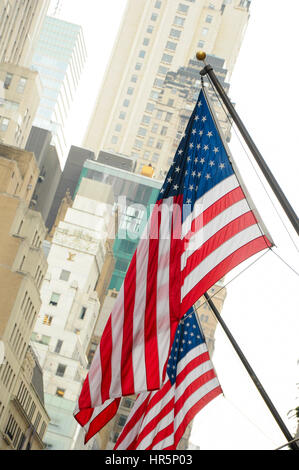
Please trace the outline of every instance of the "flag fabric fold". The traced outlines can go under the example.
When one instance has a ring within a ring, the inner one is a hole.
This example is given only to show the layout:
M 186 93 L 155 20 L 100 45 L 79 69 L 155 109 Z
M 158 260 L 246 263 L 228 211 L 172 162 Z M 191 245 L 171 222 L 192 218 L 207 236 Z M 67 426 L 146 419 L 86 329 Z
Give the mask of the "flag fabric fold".
M 140 394 L 137 398 L 125 425 L 118 438 L 114 450 L 175 450 L 179 443 L 188 425 L 199 411 L 213 399 L 223 393 L 215 373 L 202 332 L 199 326 L 193 307 L 183 318 L 178 326 L 168 362 L 166 378 L 160 390 Z
M 78 422 L 87 429 L 86 440 L 102 428 L 117 410 L 121 396 L 136 395 L 162 389 L 167 378 L 166 369 L 176 330 L 181 319 L 200 297 L 227 273 L 252 255 L 273 245 L 262 229 L 246 198 L 216 127 L 203 91 L 201 91 L 199 97 L 149 220 L 145 231 L 129 266 L 125 279 L 105 328 L 98 348 L 83 386 L 74 415 Z

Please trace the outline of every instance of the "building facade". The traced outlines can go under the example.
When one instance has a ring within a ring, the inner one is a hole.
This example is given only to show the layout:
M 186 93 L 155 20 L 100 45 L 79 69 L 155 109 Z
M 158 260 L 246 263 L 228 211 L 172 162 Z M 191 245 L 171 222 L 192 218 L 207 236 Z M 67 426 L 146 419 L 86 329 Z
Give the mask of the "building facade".
M 20 66 L 27 67 L 31 65 L 32 54 L 50 3 L 50 0 L 1 0 L 0 5 L 0 62 L 6 62 L 16 64 Z
M 198 0 L 129 0 L 112 54 L 85 138 L 83 145 L 98 154 L 100 150 L 107 150 L 135 157 L 139 160 L 151 161 L 155 170 L 155 178 L 162 178 L 157 163 L 168 159 L 168 147 L 165 143 L 165 138 L 174 138 L 173 131 L 168 130 L 169 123 L 176 118 L 173 97 L 169 95 L 161 110 L 158 106 L 167 72 L 177 72 L 180 67 L 187 67 L 190 60 L 194 58 L 198 49 L 204 49 L 206 53 L 223 59 L 229 80 L 235 64 L 249 17 L 249 9 L 250 1 Z M 155 120 L 158 114 L 159 122 Z
M 17 64 L 4 62 L 0 64 L 0 138 L 3 143 L 21 148 L 25 147 L 40 101 L 42 90 L 38 73 Z
M 65 130 L 67 120 L 74 97 L 86 59 L 86 49 L 82 30 L 81 26 L 66 22 L 57 18 L 47 16 L 44 21 L 34 52 L 32 63 L 32 69 L 39 72 L 43 88 L 42 96 L 35 120 L 34 121 L 34 126 L 49 130 L 53 136 L 52 143 L 56 148 L 62 165 L 65 162 L 66 154 L 68 150 L 68 141 Z
M 41 246 L 46 234 L 46 230 L 40 214 L 31 210 L 29 205 L 39 173 L 33 154 L 10 146 L 0 145 L 0 211 L 1 215 L 0 234 L 0 293 L 1 299 L 0 338 L 4 346 L 5 356 L 4 361 L 0 366 L 0 449 L 19 449 L 23 448 L 40 450 L 44 448 L 43 439 L 49 420 L 43 402 L 43 391 L 40 385 L 40 368 L 38 362 L 29 345 L 31 334 L 35 324 L 41 303 L 39 290 L 47 269 L 47 264 Z
M 104 269 L 106 256 L 106 245 L 114 202 L 112 188 L 102 183 L 83 179 L 72 204 L 66 210 L 64 219 L 60 221 L 54 233 L 47 255 L 48 270 L 41 288 L 42 305 L 32 338 L 32 346 L 38 356 L 44 374 L 45 406 L 52 420 L 44 439 L 48 450 L 72 450 L 81 448 L 82 431 L 73 416 L 79 394 L 87 372 L 87 351 L 101 306 L 97 290 L 101 274 Z M 92 442 L 84 449 L 90 449 Z

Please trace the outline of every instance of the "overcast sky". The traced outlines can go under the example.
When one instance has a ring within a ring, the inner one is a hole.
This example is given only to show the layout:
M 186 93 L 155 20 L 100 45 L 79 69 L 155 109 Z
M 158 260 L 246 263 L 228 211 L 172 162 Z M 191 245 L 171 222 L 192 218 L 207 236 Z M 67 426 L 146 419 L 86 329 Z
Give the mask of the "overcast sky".
M 269 252 L 240 275 L 249 262 L 227 277 L 227 282 L 238 276 L 228 284 L 223 317 L 238 343 L 292 434 L 296 430 L 296 420 L 287 413 L 298 405 L 298 338 L 299 329 L 298 302 L 298 276 L 294 271 L 299 272 L 297 237 L 268 186 L 260 175 L 261 182 L 252 169 L 252 157 L 248 156 L 233 133 L 231 150 L 250 194 L 274 240 L 276 247 L 273 251 L 283 258 L 283 263 L 274 253 Z M 233 76 L 230 96 L 248 130 L 286 195 L 298 214 L 298 150 L 297 146 L 299 101 L 297 60 L 299 0 L 252 0 L 251 17 Z M 201 411 L 195 421 L 192 434 L 192 441 L 203 449 L 273 449 L 285 443 L 285 439 L 248 375 L 219 326 L 216 333 L 216 347 L 213 361 L 225 396 L 217 398 Z M 63 0 L 62 17 L 83 25 L 89 57 L 77 100 L 78 117 L 71 125 L 72 144 L 79 146 L 89 119 L 82 123 L 82 115 L 90 113 L 107 64 L 125 5 L 125 0 L 111 0 L 103 2 L 98 0 Z M 270 195 L 270 200 L 264 190 L 263 183 Z

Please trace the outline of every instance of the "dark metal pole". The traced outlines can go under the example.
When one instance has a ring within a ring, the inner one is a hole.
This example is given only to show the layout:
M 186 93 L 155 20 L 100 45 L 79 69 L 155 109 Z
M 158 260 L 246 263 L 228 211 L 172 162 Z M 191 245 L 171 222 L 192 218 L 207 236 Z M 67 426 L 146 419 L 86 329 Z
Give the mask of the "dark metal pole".
M 289 443 L 289 447 L 293 450 L 299 450 L 298 445 L 294 442 L 290 442 L 294 439 L 293 437 L 284 423 L 273 404 L 253 370 L 234 338 L 225 323 L 213 301 L 207 293 L 203 294 L 206 299 L 216 318 L 221 325 L 228 338 L 239 357 L 258 390 L 273 416 L 281 430 L 284 435 Z
M 290 221 L 299 236 L 299 225 L 298 218 L 296 214 L 283 192 L 255 144 L 252 139 L 231 102 L 214 72 L 212 66 L 208 64 L 200 72 L 201 76 L 208 74 L 211 80 L 232 118 L 252 153 L 262 172 L 285 212 Z M 199 60 L 203 60 L 201 57 Z

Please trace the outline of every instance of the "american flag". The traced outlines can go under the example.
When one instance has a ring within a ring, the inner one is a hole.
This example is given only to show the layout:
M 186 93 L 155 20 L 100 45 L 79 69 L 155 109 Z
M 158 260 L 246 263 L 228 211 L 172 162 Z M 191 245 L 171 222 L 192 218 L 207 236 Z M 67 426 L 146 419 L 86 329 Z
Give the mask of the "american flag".
M 220 385 L 214 371 L 203 335 L 199 327 L 194 309 L 192 307 L 183 318 L 178 326 L 168 362 L 166 378 L 161 389 L 157 391 L 143 393 L 138 396 L 114 448 L 116 450 L 172 450 L 176 449 L 188 425 L 199 411 L 213 399 L 222 393 Z
M 227 273 L 243 261 L 260 251 L 270 247 L 271 243 L 263 231 L 248 203 L 217 130 L 203 91 L 201 92 L 149 220 L 148 225 L 129 266 L 124 282 L 106 326 L 81 392 L 74 415 L 78 422 L 86 429 L 86 441 L 105 425 L 117 411 L 120 397 L 161 389 L 166 375 L 166 368 L 175 333 L 180 320 L 201 296 Z

